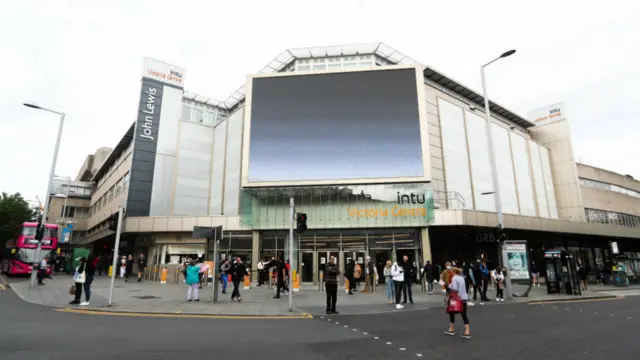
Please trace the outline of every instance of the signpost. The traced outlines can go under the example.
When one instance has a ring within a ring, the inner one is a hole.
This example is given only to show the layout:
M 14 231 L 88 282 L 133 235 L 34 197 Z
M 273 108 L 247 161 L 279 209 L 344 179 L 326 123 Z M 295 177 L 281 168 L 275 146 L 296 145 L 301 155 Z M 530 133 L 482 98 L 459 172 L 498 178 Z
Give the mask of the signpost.
M 206 227 L 194 226 L 193 233 L 194 238 L 207 238 L 206 246 L 205 261 L 208 254 L 208 249 L 211 247 L 210 242 L 213 242 L 213 264 L 212 279 L 213 283 L 212 290 L 212 303 L 218 302 L 218 270 L 219 266 L 218 255 L 218 247 L 219 241 L 218 236 L 222 237 L 223 231 L 222 226 L 212 227 Z

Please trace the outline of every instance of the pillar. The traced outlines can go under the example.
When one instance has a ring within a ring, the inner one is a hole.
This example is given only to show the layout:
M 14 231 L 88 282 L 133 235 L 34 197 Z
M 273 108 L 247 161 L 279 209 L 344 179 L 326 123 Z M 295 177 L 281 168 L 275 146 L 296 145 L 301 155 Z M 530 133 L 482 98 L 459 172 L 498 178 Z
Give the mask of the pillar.
M 252 268 L 257 265 L 257 263 L 261 260 L 260 247 L 260 232 L 258 231 L 253 231 L 252 234 L 252 254 L 251 259 L 252 257 L 253 264 L 251 264 Z M 257 281 L 258 272 L 254 271 L 255 272 L 251 272 L 251 281 Z
M 166 259 L 167 245 L 162 245 L 162 250 L 161 255 L 160 264 L 164 264 L 167 262 L 165 261 Z
M 430 238 L 429 234 L 428 227 L 425 227 L 420 229 L 421 235 L 421 239 L 422 259 L 423 263 L 426 263 L 426 261 L 433 261 L 432 257 L 431 246 Z

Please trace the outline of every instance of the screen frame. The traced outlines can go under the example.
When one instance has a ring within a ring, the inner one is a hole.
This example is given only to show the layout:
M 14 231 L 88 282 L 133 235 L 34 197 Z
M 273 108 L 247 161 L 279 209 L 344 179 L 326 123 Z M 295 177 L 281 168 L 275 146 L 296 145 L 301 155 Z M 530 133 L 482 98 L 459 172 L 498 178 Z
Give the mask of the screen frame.
M 241 188 L 247 188 L 305 186 L 328 185 L 347 185 L 401 183 L 420 183 L 431 182 L 431 166 L 429 148 L 429 141 L 427 120 L 425 84 L 422 64 L 412 65 L 396 65 L 378 66 L 350 69 L 338 69 L 292 72 L 248 75 L 245 90 L 245 101 L 242 149 L 241 180 Z M 250 147 L 252 103 L 252 92 L 254 79 L 278 77 L 299 76 L 313 76 L 340 73 L 382 71 L 405 70 L 410 69 L 415 70 L 416 90 L 421 145 L 423 170 L 423 176 L 413 177 L 401 177 L 350 179 L 289 180 L 252 182 L 248 181 Z

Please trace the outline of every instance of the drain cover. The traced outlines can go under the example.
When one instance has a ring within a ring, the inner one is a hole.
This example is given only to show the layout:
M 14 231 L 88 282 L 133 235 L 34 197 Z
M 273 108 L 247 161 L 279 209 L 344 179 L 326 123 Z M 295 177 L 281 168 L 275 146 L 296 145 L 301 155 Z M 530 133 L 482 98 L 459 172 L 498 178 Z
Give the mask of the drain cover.
M 152 299 L 158 299 L 161 297 L 147 295 L 145 296 L 137 296 L 133 297 L 133 298 L 145 300 Z

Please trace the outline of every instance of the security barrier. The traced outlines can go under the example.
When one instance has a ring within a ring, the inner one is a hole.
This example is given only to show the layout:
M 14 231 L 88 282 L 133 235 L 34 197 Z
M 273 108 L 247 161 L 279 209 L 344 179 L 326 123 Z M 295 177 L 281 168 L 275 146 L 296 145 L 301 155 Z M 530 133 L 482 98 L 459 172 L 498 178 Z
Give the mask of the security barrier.
M 300 282 L 299 274 L 297 274 L 296 270 L 294 270 L 292 271 L 293 279 L 293 286 L 292 290 L 295 292 L 299 292 Z
M 345 293 L 349 293 L 349 280 L 345 278 Z
M 250 289 L 251 285 L 251 283 L 249 275 L 245 275 L 244 278 L 244 290 L 246 290 Z

